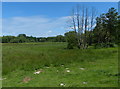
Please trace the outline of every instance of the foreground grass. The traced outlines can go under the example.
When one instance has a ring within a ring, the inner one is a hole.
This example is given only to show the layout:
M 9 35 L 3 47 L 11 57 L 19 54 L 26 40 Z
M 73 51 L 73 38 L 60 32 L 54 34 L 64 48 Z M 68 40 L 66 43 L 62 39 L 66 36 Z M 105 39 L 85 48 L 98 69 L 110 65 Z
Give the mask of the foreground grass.
M 3 86 L 5 87 L 9 86 L 9 87 L 13 86 L 20 87 L 58 87 L 62 86 L 59 84 L 63 84 L 64 87 L 117 87 L 118 85 L 118 58 L 118 52 L 117 48 L 94 49 L 90 49 L 82 50 L 77 49 L 69 50 L 65 49 L 67 43 L 27 43 L 25 44 L 3 44 L 3 78 L 7 78 L 3 81 Z M 34 74 L 35 70 L 39 70 L 40 68 L 43 72 L 39 74 Z M 23 81 L 25 78 L 29 78 L 30 80 L 26 83 Z M 66 71 L 69 70 L 69 72 Z

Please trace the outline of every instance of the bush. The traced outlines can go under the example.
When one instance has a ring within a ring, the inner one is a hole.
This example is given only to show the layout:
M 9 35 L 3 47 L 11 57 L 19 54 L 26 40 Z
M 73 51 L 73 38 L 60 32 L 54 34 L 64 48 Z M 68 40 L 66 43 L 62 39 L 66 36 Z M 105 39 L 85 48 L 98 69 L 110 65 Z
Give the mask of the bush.
M 70 31 L 66 33 L 65 32 L 65 36 L 68 43 L 67 48 L 69 49 L 73 49 L 74 46 L 76 46 L 77 42 L 76 32 L 72 31 Z
M 99 43 L 98 45 L 98 43 L 94 45 L 94 48 L 107 48 L 111 47 L 115 47 L 117 46 L 113 43 Z
M 75 45 L 68 43 L 67 48 L 68 49 L 73 49 L 73 46 Z

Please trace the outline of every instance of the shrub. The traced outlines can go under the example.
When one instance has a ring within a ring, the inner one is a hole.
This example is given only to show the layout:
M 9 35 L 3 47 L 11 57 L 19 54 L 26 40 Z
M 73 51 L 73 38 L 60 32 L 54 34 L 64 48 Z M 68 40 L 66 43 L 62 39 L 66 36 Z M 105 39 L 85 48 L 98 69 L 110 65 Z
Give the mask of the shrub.
M 75 45 L 68 43 L 67 48 L 69 49 L 73 49 L 73 46 Z
M 94 45 L 94 48 L 106 48 L 111 47 L 115 47 L 117 46 L 113 43 L 99 43 L 98 45 L 98 43 Z
M 69 49 L 73 49 L 74 46 L 76 46 L 77 42 L 76 32 L 72 31 L 70 31 L 66 33 L 65 32 L 65 36 L 68 43 L 67 48 Z

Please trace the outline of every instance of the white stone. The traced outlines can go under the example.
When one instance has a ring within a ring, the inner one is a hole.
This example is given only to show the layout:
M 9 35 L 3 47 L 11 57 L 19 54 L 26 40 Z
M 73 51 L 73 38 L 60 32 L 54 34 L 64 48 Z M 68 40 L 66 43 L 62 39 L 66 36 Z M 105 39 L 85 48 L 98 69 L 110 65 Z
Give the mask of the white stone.
M 7 78 L 0 78 L 0 80 L 5 80 Z
M 80 68 L 81 70 L 85 70 L 85 68 Z
M 87 84 L 87 82 L 83 82 L 83 84 Z
M 70 72 L 70 70 L 65 71 L 68 72 Z
M 61 83 L 60 86 L 65 86 L 65 84 Z
M 39 74 L 43 71 L 38 70 L 40 71 L 35 71 L 34 74 Z

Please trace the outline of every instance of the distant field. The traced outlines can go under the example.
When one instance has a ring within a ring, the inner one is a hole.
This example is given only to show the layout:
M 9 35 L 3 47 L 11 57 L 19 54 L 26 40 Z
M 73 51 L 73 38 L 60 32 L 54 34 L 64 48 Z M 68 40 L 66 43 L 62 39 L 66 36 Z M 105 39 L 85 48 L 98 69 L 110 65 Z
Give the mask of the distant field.
M 3 57 L 3 87 L 117 87 L 118 85 L 118 48 L 111 48 L 97 49 L 93 49 L 93 46 L 88 49 L 82 50 L 76 49 L 72 49 L 70 50 L 66 49 L 66 43 L 58 43 L 56 42 L 52 43 L 48 42 L 49 43 L 23 43 L 19 44 L 15 43 L 6 43 L 2 45 L 3 49 L 2 53 Z M 34 74 L 35 70 L 41 70 L 41 74 Z

